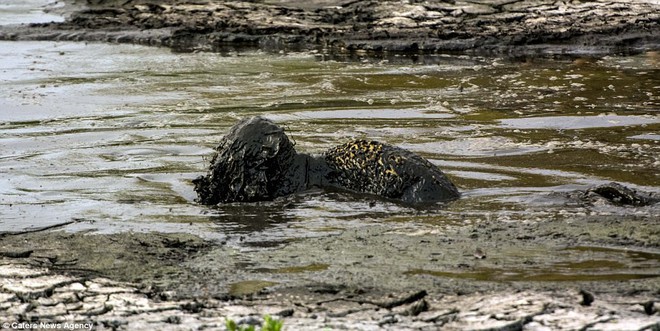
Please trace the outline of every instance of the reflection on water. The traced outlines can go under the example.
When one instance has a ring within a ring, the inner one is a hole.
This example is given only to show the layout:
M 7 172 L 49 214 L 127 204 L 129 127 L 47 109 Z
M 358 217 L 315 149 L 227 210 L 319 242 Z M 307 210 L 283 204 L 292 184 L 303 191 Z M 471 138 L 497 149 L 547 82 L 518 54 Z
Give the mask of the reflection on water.
M 255 52 L 223 56 L 216 54 L 173 54 L 164 49 L 122 45 L 40 42 L 0 42 L 0 231 L 13 231 L 77 219 L 94 220 L 70 225 L 69 230 L 124 231 L 184 231 L 224 240 L 227 233 L 249 244 L 325 234 L 331 231 L 389 219 L 413 221 L 418 213 L 449 223 L 460 222 L 465 214 L 480 218 L 532 219 L 553 213 L 551 202 L 541 209 L 530 208 L 530 202 L 552 191 L 564 191 L 612 181 L 655 192 L 660 191 L 659 99 L 660 91 L 660 68 L 644 55 L 623 58 L 609 57 L 581 64 L 565 60 L 543 60 L 521 63 L 495 58 L 438 55 L 429 63 L 394 62 L 371 60 L 356 62 L 321 61 L 313 54 L 274 55 Z M 464 198 L 448 205 L 421 211 L 372 197 L 340 192 L 313 191 L 267 203 L 231 205 L 211 209 L 195 204 L 191 180 L 205 171 L 212 149 L 229 127 L 240 118 L 259 114 L 277 120 L 285 127 L 301 151 L 317 153 L 352 138 L 365 137 L 412 149 L 444 168 L 464 193 Z M 659 215 L 656 207 L 636 210 L 638 214 Z M 629 212 L 603 208 L 606 213 Z
M 659 116 L 631 116 L 609 115 L 601 115 L 597 116 L 559 116 L 545 117 L 523 118 L 512 118 L 500 120 L 501 123 L 506 127 L 520 129 L 543 129 L 572 130 L 593 128 L 596 127 L 601 128 L 621 126 L 634 126 L 641 125 L 656 124 L 660 122 Z

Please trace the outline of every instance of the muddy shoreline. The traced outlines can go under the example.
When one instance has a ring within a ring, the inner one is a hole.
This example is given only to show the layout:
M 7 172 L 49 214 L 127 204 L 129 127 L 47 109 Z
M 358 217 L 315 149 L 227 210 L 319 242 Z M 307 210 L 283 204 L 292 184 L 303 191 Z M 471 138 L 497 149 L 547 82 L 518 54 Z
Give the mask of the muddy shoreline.
M 413 2 L 401 3 L 397 1 L 322 1 L 313 3 L 281 1 L 242 2 L 238 1 L 116 1 L 110 0 L 92 1 L 70 0 L 65 7 L 52 10 L 66 15 L 66 22 L 1 27 L 0 40 L 57 40 L 126 43 L 168 47 L 179 52 L 206 51 L 223 52 L 238 49 L 259 49 L 269 51 L 316 51 L 333 56 L 366 53 L 375 56 L 396 54 L 466 53 L 517 56 L 542 55 L 582 55 L 633 54 L 660 50 L 660 4 L 644 1 L 625 1 L 561 2 L 544 0 L 526 1 Z
M 20 234 L 4 234 L 0 240 L 3 315 L 5 319 L 20 321 L 71 321 L 92 323 L 100 329 L 129 329 L 149 327 L 181 328 L 224 325 L 224 318 L 230 317 L 242 322 L 258 323 L 264 313 L 284 319 L 287 329 L 321 330 L 325 328 L 423 330 L 440 327 L 450 330 L 489 328 L 495 330 L 550 328 L 554 330 L 597 329 L 655 330 L 660 327 L 659 234 L 655 217 L 596 216 L 523 223 L 484 221 L 469 225 L 437 227 L 418 224 L 399 227 L 386 223 L 366 223 L 364 227 L 339 231 L 321 238 L 301 238 L 287 243 L 267 242 L 244 246 L 204 240 L 188 234 L 126 233 L 108 235 L 64 232 L 55 230 Z M 581 262 L 576 255 L 573 267 L 563 271 L 556 257 L 567 253 L 574 254 L 588 252 L 590 259 Z M 621 260 L 601 261 L 599 253 L 620 255 Z M 519 258 L 515 252 L 526 252 Z

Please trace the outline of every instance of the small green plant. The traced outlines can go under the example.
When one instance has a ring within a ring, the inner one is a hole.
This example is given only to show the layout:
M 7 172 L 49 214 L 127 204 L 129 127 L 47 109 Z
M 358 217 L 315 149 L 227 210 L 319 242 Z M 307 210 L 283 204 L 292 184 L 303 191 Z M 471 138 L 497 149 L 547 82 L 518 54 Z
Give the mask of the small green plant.
M 265 315 L 264 318 L 264 323 L 262 327 L 262 331 L 281 331 L 283 327 L 283 321 L 281 320 L 272 319 L 269 315 Z
M 281 331 L 283 327 L 283 321 L 274 319 L 268 315 L 264 315 L 264 322 L 261 328 L 261 331 Z M 226 319 L 226 327 L 228 331 L 256 331 L 256 330 L 254 325 L 244 326 L 238 326 L 234 320 L 230 319 Z

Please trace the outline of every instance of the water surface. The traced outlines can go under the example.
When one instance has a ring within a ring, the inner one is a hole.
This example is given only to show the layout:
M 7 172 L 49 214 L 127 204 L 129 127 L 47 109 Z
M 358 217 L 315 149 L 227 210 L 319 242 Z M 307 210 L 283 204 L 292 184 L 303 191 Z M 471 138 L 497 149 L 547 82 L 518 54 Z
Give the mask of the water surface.
M 127 231 L 187 232 L 245 249 L 276 247 L 302 238 L 330 236 L 352 228 L 386 224 L 394 229 L 435 228 L 498 221 L 505 222 L 570 221 L 573 217 L 619 216 L 627 220 L 660 218 L 658 207 L 624 208 L 602 205 L 587 208 L 548 194 L 614 181 L 651 192 L 660 192 L 660 106 L 660 68 L 654 57 L 645 55 L 594 59 L 539 59 L 527 62 L 469 56 L 437 55 L 418 62 L 402 58 L 343 62 L 325 61 L 316 53 L 270 54 L 256 52 L 221 54 L 202 53 L 174 54 L 165 49 L 125 45 L 47 42 L 0 42 L 0 232 L 12 232 L 71 222 L 65 230 L 107 233 Z M 226 205 L 212 208 L 196 204 L 191 180 L 205 172 L 213 149 L 227 129 L 243 117 L 263 115 L 283 125 L 301 152 L 318 153 L 353 138 L 374 139 L 416 151 L 444 169 L 464 194 L 459 201 L 416 209 L 378 198 L 344 192 L 313 190 L 271 202 Z M 572 279 L 565 272 L 592 268 L 580 262 L 584 255 L 570 253 L 562 261 L 549 261 L 546 269 L 506 276 L 506 269 L 485 269 L 459 275 L 434 270 L 411 269 L 409 274 L 481 279 Z M 600 254 L 596 260 L 605 262 L 594 278 L 618 275 L 616 270 L 636 267 L 635 260 L 625 255 Z M 630 275 L 616 276 L 631 279 L 648 275 L 647 266 Z M 652 259 L 651 272 L 657 272 L 657 259 Z M 275 268 L 273 273 L 294 272 Z

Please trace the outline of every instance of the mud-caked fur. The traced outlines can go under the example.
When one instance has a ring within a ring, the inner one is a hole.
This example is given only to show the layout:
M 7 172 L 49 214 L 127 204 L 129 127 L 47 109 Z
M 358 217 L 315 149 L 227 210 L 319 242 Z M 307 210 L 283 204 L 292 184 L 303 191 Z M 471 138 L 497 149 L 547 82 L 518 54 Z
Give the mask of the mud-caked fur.
M 374 141 L 362 140 L 356 140 L 334 147 L 325 153 L 325 160 L 330 168 L 329 182 L 337 186 L 354 191 L 373 194 L 410 203 L 416 203 L 453 200 L 459 197 L 459 193 L 454 185 L 439 168 L 420 156 L 404 149 Z
M 297 159 L 297 154 L 292 143 L 281 128 L 270 121 L 258 117 L 244 120 L 233 126 L 217 147 L 207 175 L 199 177 L 193 181 L 199 202 L 205 204 L 216 204 L 222 202 L 271 200 L 277 197 L 295 192 L 298 188 L 291 185 L 288 181 L 287 175 Z

